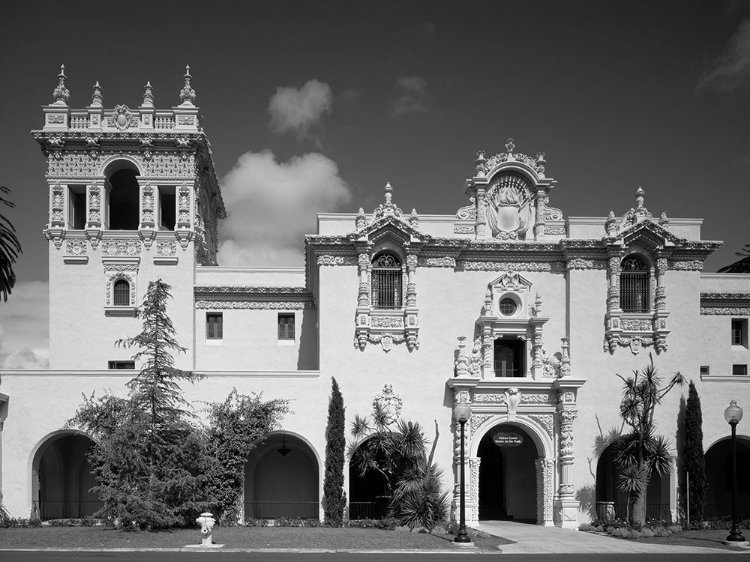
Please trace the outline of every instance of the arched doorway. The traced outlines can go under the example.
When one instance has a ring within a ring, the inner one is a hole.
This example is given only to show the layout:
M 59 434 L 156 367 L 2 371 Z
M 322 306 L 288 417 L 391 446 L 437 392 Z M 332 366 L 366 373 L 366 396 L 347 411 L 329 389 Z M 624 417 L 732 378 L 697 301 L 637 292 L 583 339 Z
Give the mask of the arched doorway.
M 363 477 L 356 465 L 350 458 L 349 467 L 349 491 L 348 495 L 349 519 L 378 519 L 384 517 L 387 511 L 390 496 L 385 477 L 377 471 L 369 470 Z M 357 455 L 355 450 L 352 456 Z M 357 449 L 363 445 L 365 440 Z
M 597 518 L 604 520 L 613 518 L 626 519 L 628 494 L 618 489 L 619 468 L 614 458 L 614 446 L 609 444 L 600 457 L 597 465 L 596 478 L 596 500 Z M 652 474 L 647 488 L 646 503 L 646 520 L 652 520 L 671 521 L 670 495 L 671 475 L 668 473 L 663 475 Z
M 273 433 L 252 452 L 245 467 L 245 485 L 244 512 L 245 518 L 275 518 L 284 517 L 319 518 L 319 464 L 313 449 L 301 437 L 287 433 Z
M 732 512 L 732 445 L 731 438 L 725 438 L 713 444 L 705 453 L 706 491 L 704 513 L 704 518 L 723 517 L 731 516 Z M 750 481 L 747 477 L 750 472 L 750 439 L 743 436 L 737 436 L 737 488 L 738 492 L 737 501 L 739 519 L 745 519 L 750 518 Z
M 37 449 L 32 464 L 32 480 L 35 484 L 32 494 L 40 519 L 45 520 L 65 518 L 80 518 L 93 515 L 101 506 L 98 496 L 89 490 L 97 485 L 87 458 L 89 448 L 93 445 L 93 441 L 83 434 L 72 432 L 60 432 L 48 437 Z
M 533 523 L 537 523 L 537 477 L 536 460 L 541 456 L 534 441 L 526 431 L 517 426 L 506 424 L 500 424 L 495 426 L 484 435 L 479 444 L 477 454 L 480 459 L 478 491 L 478 520 L 498 520 L 503 519 Z

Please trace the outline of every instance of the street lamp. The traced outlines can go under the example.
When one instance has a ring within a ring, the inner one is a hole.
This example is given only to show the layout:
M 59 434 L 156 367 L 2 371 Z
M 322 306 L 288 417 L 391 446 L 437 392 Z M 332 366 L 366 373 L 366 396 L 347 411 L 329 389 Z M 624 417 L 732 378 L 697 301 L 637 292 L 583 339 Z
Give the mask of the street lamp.
M 741 533 L 738 527 L 737 508 L 737 468 L 736 445 L 736 428 L 743 415 L 742 407 L 737 406 L 736 401 L 732 400 L 729 407 L 725 410 L 724 415 L 726 421 L 730 424 L 732 433 L 732 529 L 726 540 L 728 542 L 745 542 L 745 538 Z
M 456 543 L 471 543 L 471 540 L 466 531 L 465 518 L 465 477 L 464 428 L 471 415 L 471 409 L 468 403 L 462 401 L 457 404 L 454 410 L 454 419 L 460 423 L 460 520 L 459 529 L 454 541 Z

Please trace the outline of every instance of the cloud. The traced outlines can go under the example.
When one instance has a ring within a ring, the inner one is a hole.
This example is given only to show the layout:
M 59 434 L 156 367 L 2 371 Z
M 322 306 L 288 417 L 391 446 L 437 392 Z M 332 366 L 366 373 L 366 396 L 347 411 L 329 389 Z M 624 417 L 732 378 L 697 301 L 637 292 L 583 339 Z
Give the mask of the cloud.
M 333 101 L 332 90 L 328 84 L 312 79 L 304 84 L 299 90 L 293 87 L 278 87 L 276 93 L 270 98 L 268 110 L 271 115 L 270 129 L 275 133 L 283 133 L 292 132 L 299 138 L 308 137 L 310 128 L 321 124 L 323 115 L 331 112 Z
M 347 88 L 340 96 L 343 101 L 348 104 L 353 105 L 357 104 L 361 95 L 359 90 L 355 88 Z
M 352 191 L 345 181 L 339 177 L 336 163 L 320 154 L 311 153 L 293 158 L 287 162 L 277 162 L 273 153 L 267 150 L 258 153 L 247 152 L 240 157 L 234 167 L 221 181 L 223 196 L 229 217 L 220 224 L 221 241 L 218 257 L 219 265 L 244 265 L 270 267 L 295 267 L 304 265 L 304 235 L 316 232 L 317 212 L 333 212 L 351 200 Z
M 0 369 L 46 369 L 49 365 L 49 324 L 48 295 L 49 287 L 47 282 L 37 281 L 33 282 L 18 282 L 6 303 L 0 303 Z
M 720 91 L 731 91 L 750 80 L 750 19 L 744 19 L 738 29 L 730 39 L 723 53 L 712 62 L 709 69 L 704 73 L 700 80 L 699 87 L 710 87 Z
M 393 113 L 394 117 L 398 117 L 412 113 L 423 113 L 428 111 L 428 97 L 427 93 L 428 85 L 425 79 L 419 76 L 413 75 L 411 76 L 402 76 L 396 82 L 396 87 L 400 94 L 393 107 Z

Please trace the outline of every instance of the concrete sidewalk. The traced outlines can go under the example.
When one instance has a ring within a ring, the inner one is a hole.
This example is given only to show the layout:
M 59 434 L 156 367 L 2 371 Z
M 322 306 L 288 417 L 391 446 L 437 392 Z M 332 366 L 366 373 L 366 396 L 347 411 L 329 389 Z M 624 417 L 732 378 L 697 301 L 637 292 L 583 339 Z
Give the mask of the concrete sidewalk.
M 500 545 L 500 551 L 509 554 L 533 554 L 612 553 L 690 553 L 733 554 L 739 552 L 747 554 L 746 549 L 726 550 L 710 548 L 652 544 L 643 542 L 618 539 L 575 530 L 541 526 L 508 521 L 482 521 L 480 525 L 475 525 L 474 528 L 492 535 L 515 541 L 516 544 Z

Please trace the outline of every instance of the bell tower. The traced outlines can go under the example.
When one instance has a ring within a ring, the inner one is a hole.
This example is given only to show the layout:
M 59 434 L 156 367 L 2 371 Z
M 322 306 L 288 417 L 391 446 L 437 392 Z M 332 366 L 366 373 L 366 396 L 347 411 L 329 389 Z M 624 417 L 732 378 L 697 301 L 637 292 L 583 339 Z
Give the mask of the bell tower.
M 183 346 L 192 341 L 193 277 L 195 265 L 216 265 L 218 220 L 226 215 L 214 168 L 209 143 L 202 126 L 189 67 L 184 74 L 179 104 L 167 109 L 156 108 L 154 88 L 148 81 L 140 105 L 132 109 L 126 104 L 115 104 L 110 110 L 105 106 L 103 88 L 96 81 L 90 104 L 82 109 L 71 109 L 64 65 L 53 93 L 54 102 L 44 107 L 44 127 L 32 132 L 47 159 L 49 214 L 44 233 L 49 242 L 50 310 L 50 369 L 80 368 L 102 370 L 126 360 L 132 352 L 112 347 L 114 340 L 136 334 L 140 326 L 133 316 L 150 281 L 160 278 L 171 285 L 174 300 L 168 311 Z M 184 354 L 177 361 L 190 367 Z

